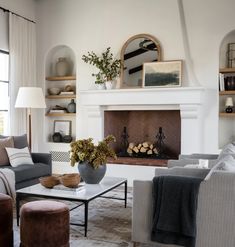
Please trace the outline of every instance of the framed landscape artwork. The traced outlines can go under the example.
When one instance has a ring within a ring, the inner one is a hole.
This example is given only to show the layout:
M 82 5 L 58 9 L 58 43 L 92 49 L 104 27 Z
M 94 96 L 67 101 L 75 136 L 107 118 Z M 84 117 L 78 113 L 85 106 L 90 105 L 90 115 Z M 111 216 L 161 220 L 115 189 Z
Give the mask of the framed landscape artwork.
M 174 87 L 181 86 L 182 74 L 182 60 L 178 60 L 174 61 L 156 62 L 147 63 L 143 63 L 143 87 Z

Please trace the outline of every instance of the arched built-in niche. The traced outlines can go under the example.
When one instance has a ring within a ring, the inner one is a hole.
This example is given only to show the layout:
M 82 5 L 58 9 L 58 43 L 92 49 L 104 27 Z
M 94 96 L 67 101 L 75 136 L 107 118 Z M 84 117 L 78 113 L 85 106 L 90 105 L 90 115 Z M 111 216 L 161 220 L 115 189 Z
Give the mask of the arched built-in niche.
M 54 144 L 52 136 L 53 136 L 55 127 L 55 121 L 60 121 L 66 125 L 69 123 L 71 130 L 69 134 L 74 141 L 76 137 L 76 113 L 66 112 L 67 111 L 56 112 L 51 111 L 51 109 L 58 105 L 62 107 L 67 108 L 69 103 L 73 100 L 76 101 L 76 63 L 75 54 L 73 50 L 69 47 L 65 45 L 59 45 L 52 48 L 48 53 L 45 60 L 45 90 L 46 102 L 47 106 L 45 116 L 46 114 L 44 132 L 45 134 L 46 142 Z M 63 76 L 58 76 L 56 69 L 56 64 L 61 57 L 65 58 L 69 66 L 68 72 Z M 59 88 L 60 93 L 55 95 L 51 94 L 49 90 L 52 88 Z M 71 86 L 71 90 L 75 94 L 69 94 L 72 92 L 65 94 L 61 94 L 61 92 L 64 92 L 69 88 L 65 89 L 67 85 Z M 65 143 L 64 138 L 61 143 Z
M 231 96 L 235 105 L 235 29 L 226 35 L 223 39 L 220 46 L 219 57 L 219 81 L 218 85 L 219 89 L 219 148 L 221 148 L 225 145 L 235 140 L 235 108 L 233 108 L 233 113 L 226 113 L 226 99 Z M 229 44 L 234 43 L 234 45 L 230 45 L 230 49 L 234 49 L 234 53 L 233 51 L 228 52 L 229 48 Z M 234 56 L 234 60 L 232 59 Z

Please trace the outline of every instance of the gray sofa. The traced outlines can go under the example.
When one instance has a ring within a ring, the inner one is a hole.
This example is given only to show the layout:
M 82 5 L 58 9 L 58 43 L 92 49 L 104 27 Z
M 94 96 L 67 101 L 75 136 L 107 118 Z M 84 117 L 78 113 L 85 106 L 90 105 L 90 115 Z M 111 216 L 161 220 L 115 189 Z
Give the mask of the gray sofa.
M 235 246 L 235 239 L 234 235 L 235 231 L 235 173 L 231 173 L 222 171 L 215 171 L 209 180 L 201 183 L 198 200 L 197 221 L 197 228 L 196 247 L 230 247 Z M 139 245 L 136 243 L 145 243 L 160 247 L 167 246 L 177 246 L 175 245 L 165 245 L 150 241 L 152 221 L 152 181 L 145 181 L 135 180 L 133 190 L 133 200 L 132 223 L 132 239 L 135 246 Z M 176 167 L 168 169 L 158 168 L 154 171 L 156 176 L 163 175 L 171 175 L 194 176 L 204 178 L 210 170 L 208 169 L 199 169 Z
M 14 171 L 15 175 L 15 180 L 16 184 L 15 185 L 16 189 L 18 189 L 35 184 L 39 182 L 39 177 L 51 175 L 52 171 L 52 165 L 51 154 L 47 153 L 31 153 L 34 164 L 35 165 L 21 165 L 17 167 L 12 167 L 10 164 L 6 166 L 0 166 L 0 168 L 8 168 Z M 15 136 L 13 137 L 14 141 L 14 146 L 17 148 L 23 148 L 27 146 L 27 138 L 26 134 L 21 136 Z M 4 138 L 6 136 L 0 136 L 0 138 Z

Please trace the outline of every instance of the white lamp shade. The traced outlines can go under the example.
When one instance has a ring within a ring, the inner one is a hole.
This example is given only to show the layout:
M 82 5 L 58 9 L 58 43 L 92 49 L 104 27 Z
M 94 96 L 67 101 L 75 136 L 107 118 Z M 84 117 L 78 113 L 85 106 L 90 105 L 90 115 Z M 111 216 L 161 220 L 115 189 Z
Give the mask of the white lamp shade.
M 227 106 L 233 106 L 233 98 L 231 97 L 227 97 L 226 99 L 225 106 L 229 107 Z
M 46 108 L 45 99 L 41 88 L 37 87 L 20 87 L 18 93 L 15 105 L 16 108 Z

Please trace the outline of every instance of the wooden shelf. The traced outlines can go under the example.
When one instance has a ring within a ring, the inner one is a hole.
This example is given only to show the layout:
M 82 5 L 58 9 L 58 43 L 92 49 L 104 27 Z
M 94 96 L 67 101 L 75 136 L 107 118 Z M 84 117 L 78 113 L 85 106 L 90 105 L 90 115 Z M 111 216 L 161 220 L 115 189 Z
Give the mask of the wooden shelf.
M 76 76 L 66 76 L 62 77 L 46 77 L 46 80 L 51 81 L 61 81 L 72 80 L 76 80 Z
M 221 73 L 235 73 L 235 67 L 231 68 L 220 68 L 219 71 Z
M 48 116 L 53 117 L 71 116 L 71 117 L 76 116 L 76 113 L 47 113 L 44 115 Z
M 235 117 L 235 113 L 230 113 L 220 112 L 219 115 L 221 117 Z
M 46 98 L 49 99 L 75 99 L 76 97 L 75 93 L 74 95 L 47 95 Z
M 229 90 L 225 91 L 221 91 L 220 90 L 219 95 L 235 95 L 235 90 Z

